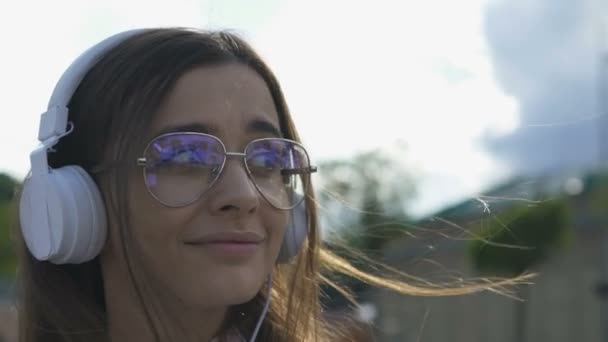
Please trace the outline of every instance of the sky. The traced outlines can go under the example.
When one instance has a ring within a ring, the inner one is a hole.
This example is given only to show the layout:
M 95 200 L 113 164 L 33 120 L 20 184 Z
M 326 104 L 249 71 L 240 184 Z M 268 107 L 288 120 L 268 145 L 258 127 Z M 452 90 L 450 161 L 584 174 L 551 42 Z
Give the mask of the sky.
M 596 22 L 603 20 L 597 8 L 606 7 L 598 0 L 567 0 L 369 1 L 274 0 L 266 1 L 112 1 L 13 1 L 0 3 L 0 37 L 5 47 L 0 55 L 0 91 L 3 101 L 2 117 L 7 124 L 0 126 L 0 147 L 3 153 L 0 170 L 21 178 L 28 172 L 28 154 L 36 144 L 38 120 L 61 73 L 80 52 L 109 35 L 130 28 L 146 26 L 184 26 L 233 29 L 245 37 L 257 49 L 277 75 L 305 145 L 315 161 L 349 158 L 357 152 L 405 144 L 408 150 L 398 161 L 418 172 L 418 194 L 409 210 L 419 216 L 471 196 L 520 172 L 537 173 L 556 168 L 578 168 L 598 163 L 597 51 L 599 46 Z

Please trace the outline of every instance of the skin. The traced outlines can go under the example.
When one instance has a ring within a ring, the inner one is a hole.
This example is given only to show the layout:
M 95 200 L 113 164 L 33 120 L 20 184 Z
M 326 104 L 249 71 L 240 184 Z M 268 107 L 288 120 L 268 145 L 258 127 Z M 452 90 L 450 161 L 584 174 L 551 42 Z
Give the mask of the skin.
M 140 169 L 134 171 L 129 191 L 132 221 L 130 226 L 144 270 L 149 277 L 151 286 L 162 309 L 162 322 L 183 341 L 207 341 L 215 335 L 223 320 L 229 306 L 249 301 L 261 290 L 277 259 L 288 218 L 288 212 L 275 209 L 260 196 L 247 174 L 241 159 L 229 158 L 219 179 L 197 202 L 183 208 L 169 208 L 156 201 L 148 192 Z M 279 132 L 278 115 L 268 88 L 261 77 L 246 66 L 237 64 L 195 68 L 183 75 L 159 110 L 151 126 L 150 139 L 173 127 L 185 125 L 203 125 L 212 129 L 209 133 L 220 138 L 229 152 L 242 152 L 249 141 L 258 138 L 275 136 L 270 127 Z M 152 336 L 129 280 L 117 225 L 110 215 L 109 239 L 101 255 L 110 336 L 112 341 L 148 340 Z M 253 232 L 264 238 L 252 256 L 247 258 L 224 257 L 203 246 L 195 246 L 185 243 L 196 238 L 221 231 Z

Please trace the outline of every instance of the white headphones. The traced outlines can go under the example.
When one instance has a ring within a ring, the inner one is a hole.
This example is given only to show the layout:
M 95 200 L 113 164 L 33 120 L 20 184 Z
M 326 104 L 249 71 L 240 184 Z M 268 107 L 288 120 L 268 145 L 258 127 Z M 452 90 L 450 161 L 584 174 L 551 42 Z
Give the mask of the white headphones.
M 55 87 L 46 112 L 41 117 L 38 138 L 42 144 L 30 154 L 31 173 L 24 183 L 19 210 L 21 229 L 28 249 L 36 259 L 49 261 L 56 264 L 70 263 L 75 264 L 86 262 L 98 255 L 104 245 L 107 234 L 107 227 L 105 207 L 99 190 L 93 180 L 84 169 L 76 165 L 69 165 L 53 170 L 48 165 L 47 152 L 64 136 L 70 133 L 74 128 L 68 120 L 68 103 L 80 83 L 87 73 L 105 54 L 124 40 L 146 31 L 146 29 L 137 29 L 116 34 L 89 48 L 72 63 L 64 73 Z M 291 211 L 291 216 L 277 262 L 282 263 L 287 262 L 297 254 L 307 234 L 308 228 L 305 200 Z

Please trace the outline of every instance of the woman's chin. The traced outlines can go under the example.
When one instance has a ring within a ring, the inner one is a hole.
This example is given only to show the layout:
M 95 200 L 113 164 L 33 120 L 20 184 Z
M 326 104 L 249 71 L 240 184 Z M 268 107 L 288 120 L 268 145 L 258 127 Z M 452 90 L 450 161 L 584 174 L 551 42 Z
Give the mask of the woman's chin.
M 256 277 L 252 275 L 244 275 L 231 273 L 215 274 L 212 280 L 207 279 L 202 281 L 199 286 L 191 287 L 185 291 L 190 294 L 183 297 L 190 297 L 192 300 L 185 300 L 191 303 L 196 302 L 196 305 L 207 306 L 227 306 L 243 304 L 254 298 L 260 291 L 264 283 L 264 279 L 260 280 Z

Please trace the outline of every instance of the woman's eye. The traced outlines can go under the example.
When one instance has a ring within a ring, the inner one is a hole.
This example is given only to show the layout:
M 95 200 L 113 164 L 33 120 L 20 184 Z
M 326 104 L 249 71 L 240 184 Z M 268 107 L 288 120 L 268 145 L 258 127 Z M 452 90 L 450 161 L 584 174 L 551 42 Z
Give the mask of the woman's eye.
M 197 162 L 196 161 L 193 157 L 192 153 L 189 151 L 184 151 L 179 153 L 172 158 L 172 162 L 177 163 L 184 164 L 193 162 Z
M 175 167 L 184 168 L 195 166 L 202 166 L 202 162 L 196 156 L 192 151 L 185 150 L 183 151 L 177 152 L 170 155 L 166 155 L 159 159 L 155 162 L 151 166 L 155 168 L 164 168 L 162 169 L 171 168 L 177 168 Z
M 261 152 L 249 159 L 250 167 L 260 168 L 273 169 L 281 168 L 281 162 L 280 158 L 276 153 L 270 152 Z

